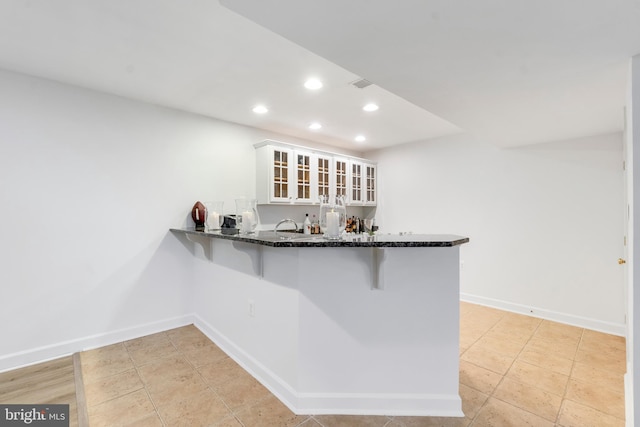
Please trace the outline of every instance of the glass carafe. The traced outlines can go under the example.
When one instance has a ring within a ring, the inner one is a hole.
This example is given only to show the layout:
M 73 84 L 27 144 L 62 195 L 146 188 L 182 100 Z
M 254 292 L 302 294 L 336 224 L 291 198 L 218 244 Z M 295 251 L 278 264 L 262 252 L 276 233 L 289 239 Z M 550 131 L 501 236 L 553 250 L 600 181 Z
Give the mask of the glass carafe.
M 320 227 L 325 239 L 335 240 L 340 239 L 343 231 L 346 225 L 346 208 L 344 198 L 344 196 L 332 196 L 324 195 L 320 197 L 320 208 L 319 217 Z

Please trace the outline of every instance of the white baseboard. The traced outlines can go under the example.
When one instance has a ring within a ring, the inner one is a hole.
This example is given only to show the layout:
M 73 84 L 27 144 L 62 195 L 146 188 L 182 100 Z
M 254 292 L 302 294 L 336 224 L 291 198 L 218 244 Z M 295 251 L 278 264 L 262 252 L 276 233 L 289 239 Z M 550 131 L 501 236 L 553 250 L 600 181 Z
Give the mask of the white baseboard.
M 76 352 L 87 350 L 104 346 L 187 325 L 194 323 L 194 316 L 190 314 L 153 322 L 88 336 L 58 343 L 0 356 L 0 372 L 2 372 L 27 366 L 70 355 Z
M 595 319 L 567 314 L 525 305 L 464 293 L 460 293 L 460 298 L 462 301 L 491 307 L 520 314 L 527 315 L 579 327 L 602 332 L 619 336 L 626 336 L 626 325 L 617 323 L 603 321 Z
M 195 314 L 195 326 L 199 329 L 228 355 L 261 383 L 294 413 L 299 415 L 328 414 L 359 415 L 423 416 L 463 417 L 460 397 L 456 395 L 447 396 L 437 395 L 415 394 L 329 393 L 299 393 L 293 387 L 230 340 L 225 335 Z
M 296 413 L 303 415 L 322 415 L 326 414 L 359 415 L 414 416 L 464 417 L 461 407 L 461 398 L 457 395 L 444 396 L 440 395 L 416 394 L 392 394 L 336 393 L 299 393 L 299 407 Z

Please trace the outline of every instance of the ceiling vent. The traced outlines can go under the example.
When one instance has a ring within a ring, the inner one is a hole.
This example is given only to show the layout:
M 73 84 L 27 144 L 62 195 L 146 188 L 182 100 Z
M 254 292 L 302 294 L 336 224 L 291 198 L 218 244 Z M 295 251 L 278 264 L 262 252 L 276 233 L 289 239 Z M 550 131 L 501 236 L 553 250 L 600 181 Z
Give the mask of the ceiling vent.
M 372 82 L 369 81 L 365 79 L 361 79 L 351 82 L 351 86 L 352 85 L 357 88 L 362 89 L 372 85 Z

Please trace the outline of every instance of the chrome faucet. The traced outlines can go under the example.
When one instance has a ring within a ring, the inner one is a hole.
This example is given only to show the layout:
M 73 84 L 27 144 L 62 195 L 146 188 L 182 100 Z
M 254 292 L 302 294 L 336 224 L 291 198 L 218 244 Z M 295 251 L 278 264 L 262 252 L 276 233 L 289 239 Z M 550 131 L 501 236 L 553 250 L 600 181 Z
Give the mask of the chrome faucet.
M 297 223 L 292 219 L 288 218 L 280 221 L 276 224 L 274 228 L 274 232 L 278 232 L 278 227 L 283 224 L 286 223 L 293 223 L 295 227 L 295 231 L 298 232 L 299 229 Z

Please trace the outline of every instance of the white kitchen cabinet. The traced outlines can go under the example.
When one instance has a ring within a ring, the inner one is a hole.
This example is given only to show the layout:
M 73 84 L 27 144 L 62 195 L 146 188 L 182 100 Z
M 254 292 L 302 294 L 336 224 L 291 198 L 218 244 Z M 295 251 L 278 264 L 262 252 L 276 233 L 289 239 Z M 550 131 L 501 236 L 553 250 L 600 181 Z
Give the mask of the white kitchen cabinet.
M 267 140 L 254 145 L 256 149 L 256 196 L 259 204 L 316 204 L 322 194 L 332 196 L 339 195 L 344 196 L 347 204 L 376 206 L 376 164 L 367 160 L 271 140 Z

